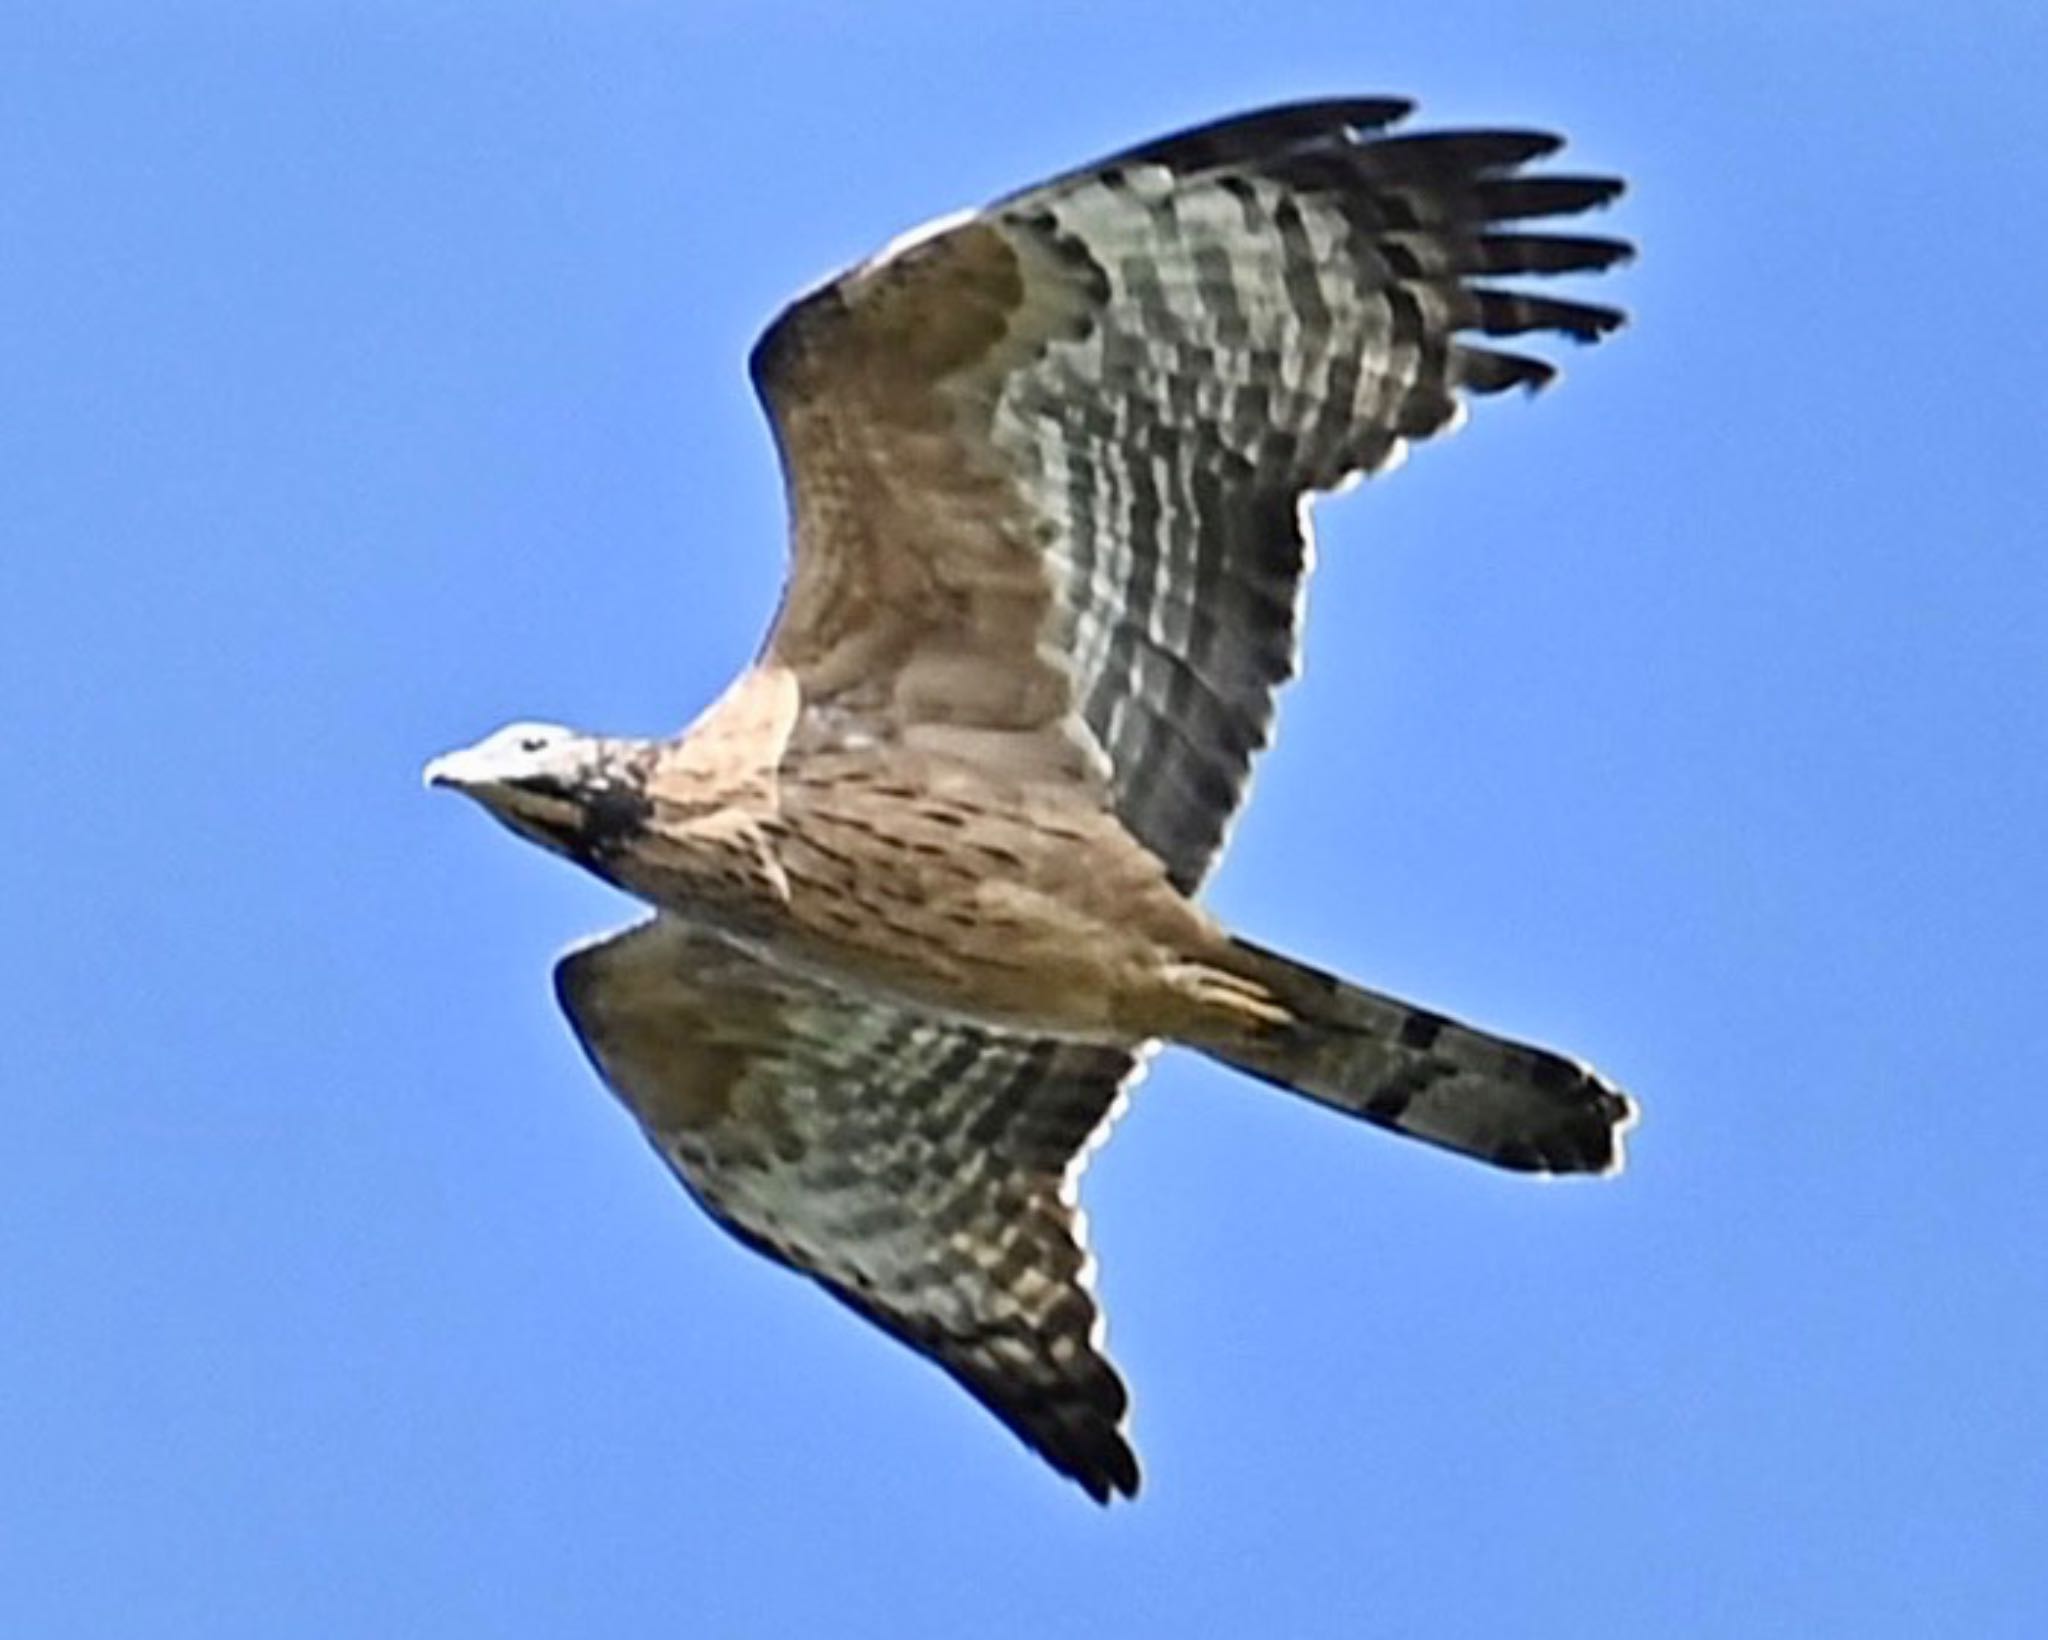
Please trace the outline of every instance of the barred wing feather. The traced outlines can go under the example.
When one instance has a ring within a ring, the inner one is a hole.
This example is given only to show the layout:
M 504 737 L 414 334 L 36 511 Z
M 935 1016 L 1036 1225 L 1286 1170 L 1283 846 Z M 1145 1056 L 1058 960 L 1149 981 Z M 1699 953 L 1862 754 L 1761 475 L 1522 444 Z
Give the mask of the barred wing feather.
M 592 1061 L 688 1191 L 746 1245 L 811 1277 L 860 1314 L 940 1365 L 1045 1458 L 1098 1499 L 1137 1491 L 1138 1466 L 1123 1429 L 1128 1393 L 1100 1346 L 1100 1325 L 1073 1187 L 1092 1140 L 1110 1122 L 1139 1063 L 1131 1052 L 978 1030 L 856 1000 L 763 964 L 664 915 L 566 957 L 556 971 L 557 994 Z
M 922 739 L 1026 777 L 1087 780 L 1188 891 L 1207 873 L 1272 731 L 1275 692 L 1294 672 L 1310 543 L 1303 498 L 1380 467 L 1455 419 L 1459 393 L 1541 386 L 1555 372 L 1542 358 L 1474 340 L 1550 332 L 1589 341 L 1621 323 L 1615 309 L 1492 286 L 1492 277 L 1599 271 L 1629 254 L 1624 242 L 1518 227 L 1606 203 L 1621 190 L 1613 179 L 1525 172 L 1559 140 L 1522 130 L 1384 135 L 1407 104 L 1362 99 L 1275 108 L 1148 143 L 913 236 L 788 308 L 756 347 L 754 373 L 782 449 L 793 514 L 793 571 L 767 653 L 799 670 L 816 732 Z

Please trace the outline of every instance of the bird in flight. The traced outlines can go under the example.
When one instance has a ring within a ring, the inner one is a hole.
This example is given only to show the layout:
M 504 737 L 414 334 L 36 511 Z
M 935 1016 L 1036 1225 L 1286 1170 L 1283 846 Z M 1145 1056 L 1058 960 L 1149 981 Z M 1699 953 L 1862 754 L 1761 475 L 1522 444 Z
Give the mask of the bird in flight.
M 788 306 L 756 344 L 750 367 L 779 445 L 792 523 L 789 581 L 758 660 L 675 739 L 638 741 L 520 723 L 429 764 L 425 776 L 651 906 L 649 918 L 563 958 L 555 989 L 591 1060 L 685 1187 L 726 1228 L 939 1364 L 1056 1469 L 1101 1501 L 1138 1490 L 1123 1381 L 1105 1354 L 1075 1190 L 1081 1168 L 1156 1044 L 1177 1044 L 1381 1127 L 1505 1168 L 1556 1174 L 1616 1171 L 1633 1103 L 1586 1064 L 1363 989 L 1230 934 L 1194 901 L 1272 732 L 1275 693 L 1296 671 L 1311 495 L 1376 471 L 1461 417 L 1461 397 L 1545 384 L 1555 369 L 1507 337 L 1599 338 L 1622 323 L 1617 310 L 1495 283 L 1501 277 L 1598 272 L 1628 257 L 1625 242 L 1549 229 L 1621 192 L 1616 179 L 1528 169 L 1560 140 L 1508 128 L 1389 135 L 1408 102 L 1355 98 L 1271 108 L 1155 140 L 913 233 Z

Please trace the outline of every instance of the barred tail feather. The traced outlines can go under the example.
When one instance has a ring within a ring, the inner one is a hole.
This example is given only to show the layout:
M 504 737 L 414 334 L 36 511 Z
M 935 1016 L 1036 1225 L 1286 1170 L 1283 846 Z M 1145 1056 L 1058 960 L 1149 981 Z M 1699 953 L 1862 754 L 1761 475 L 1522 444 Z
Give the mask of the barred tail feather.
M 1381 995 L 1243 941 L 1233 941 L 1231 967 L 1238 979 L 1252 981 L 1292 1016 L 1280 1025 L 1232 1025 L 1191 1039 L 1187 1044 L 1240 1070 L 1397 1132 L 1512 1170 L 1548 1173 L 1615 1173 L 1623 1166 L 1622 1137 L 1637 1119 L 1635 1103 L 1590 1067 L 1546 1049 L 1505 1039 Z

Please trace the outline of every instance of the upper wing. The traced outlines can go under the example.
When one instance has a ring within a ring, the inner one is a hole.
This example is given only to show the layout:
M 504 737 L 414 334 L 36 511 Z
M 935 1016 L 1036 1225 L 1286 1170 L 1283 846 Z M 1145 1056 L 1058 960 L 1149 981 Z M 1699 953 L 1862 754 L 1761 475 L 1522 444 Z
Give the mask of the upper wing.
M 1515 230 L 1515 221 L 1577 213 L 1619 193 L 1614 179 L 1520 173 L 1559 139 L 1515 130 L 1378 136 L 1408 105 L 1380 99 L 1271 109 L 1150 143 L 911 237 L 786 309 L 757 346 L 752 367 L 782 453 L 793 513 L 793 571 L 767 653 L 798 670 L 821 723 L 852 733 L 924 738 L 1011 769 L 1100 781 L 1120 818 L 1191 890 L 1213 859 L 1272 726 L 1274 690 L 1295 671 L 1301 582 L 1309 559 L 1302 496 L 1378 467 L 1454 419 L 1458 388 L 1482 393 L 1549 380 L 1550 364 L 1459 338 L 1550 331 L 1590 340 L 1621 322 L 1616 310 L 1491 288 L 1485 276 L 1601 270 L 1629 254 L 1622 241 Z
M 980 1031 L 853 1000 L 768 967 L 663 915 L 565 958 L 555 971 L 558 995 L 593 1062 L 694 1197 L 746 1244 L 815 1278 L 837 1297 L 946 1369 L 1031 1446 L 1100 1501 L 1137 1491 L 1138 1467 L 1122 1429 L 1128 1394 L 1104 1353 L 1072 1186 L 1091 1138 L 1109 1121 L 1138 1063 L 1132 1053 Z

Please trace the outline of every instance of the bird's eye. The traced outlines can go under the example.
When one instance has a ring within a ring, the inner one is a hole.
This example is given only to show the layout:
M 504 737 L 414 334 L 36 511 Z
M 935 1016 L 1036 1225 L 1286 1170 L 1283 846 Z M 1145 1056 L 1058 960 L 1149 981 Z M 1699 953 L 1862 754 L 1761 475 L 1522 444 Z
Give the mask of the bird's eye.
M 544 749 L 548 743 L 547 736 L 539 734 L 532 734 L 522 738 L 520 748 L 523 752 L 534 753 Z

